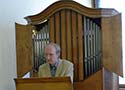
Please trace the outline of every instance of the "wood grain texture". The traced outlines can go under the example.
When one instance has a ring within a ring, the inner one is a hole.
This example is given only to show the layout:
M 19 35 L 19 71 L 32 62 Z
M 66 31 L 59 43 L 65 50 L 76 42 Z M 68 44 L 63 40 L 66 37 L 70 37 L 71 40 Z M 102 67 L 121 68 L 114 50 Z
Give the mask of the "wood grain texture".
M 17 76 L 20 77 L 21 77 L 26 74 L 26 73 L 31 71 L 33 66 L 33 53 L 32 49 L 33 51 L 32 42 L 32 30 L 30 25 L 26 26 L 26 25 L 17 24 L 16 22 L 16 54 L 17 58 L 16 56 L 17 62 Z
M 56 78 L 23 78 L 25 79 L 21 78 L 15 79 L 16 89 L 17 90 L 72 90 L 72 85 L 71 81 L 69 77 L 58 77 Z

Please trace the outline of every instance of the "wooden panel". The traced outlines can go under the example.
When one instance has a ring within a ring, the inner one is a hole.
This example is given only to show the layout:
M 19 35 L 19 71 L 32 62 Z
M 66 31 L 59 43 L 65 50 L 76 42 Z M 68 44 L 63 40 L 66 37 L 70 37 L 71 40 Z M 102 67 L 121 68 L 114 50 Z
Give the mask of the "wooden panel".
M 50 39 L 51 42 L 55 42 L 55 38 L 54 25 L 55 22 L 54 21 L 54 16 L 51 16 L 50 19 L 49 24 L 49 28 L 50 32 L 49 30 L 50 35 L 49 33 Z
M 72 12 L 72 39 L 73 49 L 72 54 L 73 52 L 73 61 L 75 70 L 74 71 L 74 77 L 75 75 L 74 79 L 77 80 L 78 80 L 78 54 L 77 56 L 78 52 L 77 41 L 77 30 L 76 32 L 77 28 L 77 18 L 76 20 L 77 17 L 75 12 Z
M 102 74 L 102 70 L 101 70 L 97 72 L 85 80 L 84 81 L 74 82 L 74 90 L 103 90 L 103 81 Z
M 80 89 L 85 90 L 94 90 L 92 89 L 97 90 L 118 90 L 118 76 L 115 74 L 109 71 L 105 68 L 102 68 L 102 69 L 95 73 L 91 76 L 83 81 L 75 82 L 74 83 L 74 90 L 82 90 Z
M 83 76 L 84 78 L 83 74 L 84 70 L 83 69 L 83 50 L 84 52 L 83 47 L 83 42 L 82 35 L 83 37 L 82 24 L 82 15 L 78 14 L 78 66 L 79 70 L 78 68 L 79 76 L 79 80 L 83 80 Z
M 65 10 L 62 10 L 61 13 L 61 42 L 62 54 L 62 58 L 66 58 L 66 53 L 67 55 L 66 48 L 66 26 L 65 22 L 66 24 L 65 17 Z
M 71 32 L 72 34 L 71 29 L 71 15 L 70 17 L 71 13 L 69 10 L 68 10 L 66 14 L 66 23 L 67 21 L 66 25 L 67 39 L 67 59 L 71 61 L 72 62 L 73 62 L 72 59 L 72 41 Z
M 102 45 L 103 43 L 102 47 L 103 59 L 102 57 L 103 65 L 103 66 L 107 68 L 107 69 L 116 73 L 119 75 L 123 76 L 123 69 L 122 71 L 123 66 L 122 63 L 123 65 L 122 60 L 122 42 L 121 37 L 122 39 L 121 35 L 122 37 L 121 24 L 121 20 L 120 16 L 122 15 L 115 15 L 117 16 L 107 17 L 103 17 L 102 20 Z
M 33 62 L 33 55 L 32 48 L 33 50 L 32 45 L 32 30 L 30 25 L 26 25 L 26 26 L 24 25 L 16 24 L 16 50 L 17 58 L 16 56 L 17 62 L 17 76 L 20 77 L 21 77 L 28 72 L 32 70 L 33 65 L 32 60 Z
M 114 67 L 114 63 L 112 62 L 114 62 L 112 58 L 112 52 L 113 54 L 112 50 L 113 48 L 112 47 L 112 42 L 111 44 L 112 38 L 113 37 L 111 37 L 113 33 L 111 33 L 112 28 L 111 25 L 112 21 L 111 23 L 111 18 L 109 17 L 105 18 L 102 18 L 102 44 L 103 44 L 102 48 L 103 58 L 102 59 L 104 67 L 108 68 L 109 70 L 113 71 Z
M 56 39 L 56 43 L 60 45 L 60 16 L 58 11 L 55 15 L 55 27 L 56 33 L 55 31 L 56 37 L 55 36 Z
M 17 90 L 72 90 L 72 85 L 71 81 L 69 77 L 59 77 L 57 78 L 19 78 L 15 79 L 16 89 Z
M 119 75 L 123 76 L 123 62 L 122 58 L 123 60 L 122 51 L 122 29 L 120 28 L 122 28 L 121 24 L 122 26 L 121 19 L 121 14 L 117 14 L 119 15 L 113 16 L 111 17 L 112 21 L 112 34 L 113 32 L 112 39 L 112 46 L 113 50 L 112 48 L 113 51 L 112 56 L 115 64 L 114 69 L 116 71 L 113 71 Z

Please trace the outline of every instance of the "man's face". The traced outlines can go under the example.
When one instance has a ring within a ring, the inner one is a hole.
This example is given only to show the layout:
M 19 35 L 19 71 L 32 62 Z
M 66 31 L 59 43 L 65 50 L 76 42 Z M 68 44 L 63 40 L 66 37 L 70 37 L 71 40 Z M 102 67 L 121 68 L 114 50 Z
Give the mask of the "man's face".
M 46 60 L 48 64 L 52 64 L 52 65 L 56 63 L 58 60 L 59 55 L 56 53 L 56 50 L 54 46 L 50 45 L 48 45 L 45 49 L 45 54 Z

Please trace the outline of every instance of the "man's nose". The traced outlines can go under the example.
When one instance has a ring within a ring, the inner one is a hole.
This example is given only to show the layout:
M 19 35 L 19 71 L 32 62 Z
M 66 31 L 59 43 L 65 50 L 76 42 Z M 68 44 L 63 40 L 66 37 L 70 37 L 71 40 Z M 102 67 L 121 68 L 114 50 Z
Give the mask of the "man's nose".
M 46 55 L 46 58 L 49 59 L 50 59 L 50 55 Z

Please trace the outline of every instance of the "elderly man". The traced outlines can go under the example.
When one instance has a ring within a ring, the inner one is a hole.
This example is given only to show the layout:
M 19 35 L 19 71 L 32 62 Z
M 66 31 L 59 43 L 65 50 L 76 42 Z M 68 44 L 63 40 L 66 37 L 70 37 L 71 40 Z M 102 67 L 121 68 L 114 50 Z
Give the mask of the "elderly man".
M 41 77 L 64 77 L 68 76 L 71 77 L 71 81 L 73 82 L 73 64 L 69 61 L 64 59 L 60 59 L 60 51 L 61 51 L 59 46 L 57 44 L 53 43 L 49 43 L 45 48 L 45 53 L 46 63 L 41 65 L 39 68 L 38 76 Z

